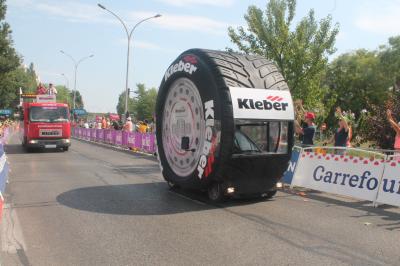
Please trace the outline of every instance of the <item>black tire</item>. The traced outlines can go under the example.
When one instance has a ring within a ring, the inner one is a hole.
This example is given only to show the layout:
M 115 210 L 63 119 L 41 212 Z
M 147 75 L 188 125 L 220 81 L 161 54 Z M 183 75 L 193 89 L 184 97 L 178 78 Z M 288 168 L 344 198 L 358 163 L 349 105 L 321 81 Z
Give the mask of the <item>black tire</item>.
M 179 187 L 177 184 L 170 181 L 166 181 L 168 186 L 171 190 L 175 190 L 180 188 Z
M 227 196 L 226 198 L 224 187 L 221 183 L 214 182 L 208 187 L 207 192 L 209 200 L 215 203 L 220 203 L 226 200 Z
M 63 147 L 62 150 L 64 151 L 68 151 L 69 149 L 68 145 L 67 147 Z
M 205 187 L 215 182 L 224 182 L 224 169 L 231 158 L 233 146 L 234 126 L 233 111 L 229 87 L 259 88 L 281 90 L 289 90 L 283 77 L 273 62 L 260 56 L 249 56 L 226 52 L 197 49 L 191 49 L 181 54 L 171 65 L 167 70 L 160 86 L 156 106 L 156 138 L 158 145 L 158 156 L 164 178 L 182 186 L 198 188 L 200 186 Z M 185 134 L 189 131 L 192 136 L 191 142 L 193 151 L 181 151 L 179 144 L 180 134 L 171 134 L 174 131 Z M 192 112 L 192 122 L 186 123 L 185 118 L 179 122 L 178 117 L 178 111 L 185 113 L 188 107 Z M 172 113 L 174 113 L 176 124 L 169 123 L 174 119 Z M 204 136 L 194 131 L 206 132 Z M 187 124 L 191 128 L 186 132 Z M 204 146 L 211 148 L 204 151 Z M 287 166 L 283 166 L 282 174 Z
M 271 199 L 276 195 L 277 191 L 278 190 L 274 190 L 266 192 L 263 196 L 263 198 L 267 199 Z

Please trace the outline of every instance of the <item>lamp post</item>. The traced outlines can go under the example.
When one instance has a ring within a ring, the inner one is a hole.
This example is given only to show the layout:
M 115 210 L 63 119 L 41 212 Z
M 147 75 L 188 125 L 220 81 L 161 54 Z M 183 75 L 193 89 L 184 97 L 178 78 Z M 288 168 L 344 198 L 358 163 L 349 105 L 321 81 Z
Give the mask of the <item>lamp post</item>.
M 73 61 L 74 65 L 74 84 L 73 101 L 73 109 L 75 109 L 76 101 L 76 92 L 77 74 L 77 70 L 80 63 L 85 60 L 93 57 L 94 56 L 93 54 L 88 56 L 83 57 L 77 61 L 70 55 L 62 50 L 60 50 L 60 52 L 68 57 Z
M 59 74 L 64 77 L 66 82 L 66 83 L 65 85 L 68 90 L 69 86 L 69 80 L 67 76 L 63 73 Z M 70 99 L 68 96 L 67 101 L 67 102 L 70 107 L 71 102 L 70 104 Z
M 63 73 L 59 74 L 64 77 L 66 81 L 66 87 L 68 90 L 69 86 L 69 80 L 67 76 Z
M 131 38 L 132 38 L 134 30 L 142 23 L 148 20 L 155 18 L 161 17 L 161 15 L 159 14 L 143 19 L 135 24 L 133 28 L 129 31 L 129 30 L 125 22 L 116 14 L 108 9 L 104 6 L 100 4 L 98 4 L 99 7 L 107 11 L 119 20 L 123 26 L 125 30 L 127 37 L 127 41 L 128 46 L 127 51 L 127 57 L 126 74 L 125 95 L 125 115 L 127 114 L 128 110 L 128 100 L 129 90 L 128 85 L 129 67 L 130 47 Z

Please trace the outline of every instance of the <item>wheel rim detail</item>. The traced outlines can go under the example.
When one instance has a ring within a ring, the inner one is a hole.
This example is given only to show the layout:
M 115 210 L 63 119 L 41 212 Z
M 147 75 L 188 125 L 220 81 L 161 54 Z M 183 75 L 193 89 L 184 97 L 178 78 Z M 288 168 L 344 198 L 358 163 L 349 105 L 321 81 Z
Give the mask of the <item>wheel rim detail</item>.
M 198 160 L 200 156 L 200 152 L 203 148 L 204 140 L 205 122 L 202 101 L 198 90 L 195 84 L 187 78 L 179 78 L 171 85 L 165 101 L 162 124 L 162 133 L 163 147 L 167 161 L 170 167 L 175 174 L 181 177 L 185 177 L 189 175 L 196 169 Z M 189 149 L 194 151 L 186 151 L 181 149 L 181 141 L 182 137 L 189 137 Z

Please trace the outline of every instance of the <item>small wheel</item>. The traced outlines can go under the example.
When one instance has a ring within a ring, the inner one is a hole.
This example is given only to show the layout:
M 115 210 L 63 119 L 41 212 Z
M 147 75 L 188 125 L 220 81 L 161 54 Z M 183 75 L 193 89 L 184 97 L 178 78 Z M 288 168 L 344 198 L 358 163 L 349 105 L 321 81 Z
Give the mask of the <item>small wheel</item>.
M 69 149 L 68 145 L 67 147 L 63 147 L 63 149 L 62 147 L 63 151 L 68 151 Z
M 222 184 L 218 183 L 214 183 L 210 185 L 208 189 L 208 198 L 213 202 L 221 202 L 225 200 L 226 198 Z
M 271 190 L 273 191 L 269 191 L 263 194 L 262 193 L 263 198 L 267 199 L 271 199 L 272 198 L 276 195 L 277 191 L 278 190 Z
M 180 188 L 179 187 L 178 185 L 170 181 L 166 181 L 168 186 L 171 190 L 176 189 Z

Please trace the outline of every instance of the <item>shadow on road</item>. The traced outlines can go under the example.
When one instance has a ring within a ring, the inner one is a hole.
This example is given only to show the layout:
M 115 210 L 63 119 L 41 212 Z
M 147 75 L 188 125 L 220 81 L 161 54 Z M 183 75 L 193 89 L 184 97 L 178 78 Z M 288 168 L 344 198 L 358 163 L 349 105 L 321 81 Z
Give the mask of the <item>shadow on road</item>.
M 64 152 L 60 149 L 43 149 L 37 148 L 39 149 L 33 149 L 28 152 L 27 152 L 21 144 L 9 144 L 5 145 L 5 150 L 6 154 L 19 154 L 38 153 L 45 153 L 49 152 L 53 153 Z
M 192 200 L 187 198 L 181 197 L 173 191 L 169 190 L 165 182 L 156 182 L 154 183 L 115 185 L 90 187 L 80 188 L 68 191 L 57 196 L 57 201 L 61 204 L 76 209 L 92 212 L 121 215 L 165 215 L 181 213 L 201 211 L 216 208 L 216 207 Z
M 400 230 L 400 214 L 397 207 L 395 207 L 388 205 L 381 205 L 377 208 L 373 207 L 371 201 L 351 201 L 351 202 L 324 196 L 324 193 L 317 191 L 307 191 L 307 198 L 330 204 L 326 207 L 333 205 L 342 206 L 359 210 L 366 212 L 366 213 L 362 215 L 352 216 L 354 218 L 379 217 L 384 221 L 389 223 L 376 224 L 377 226 L 391 231 L 396 230 Z M 281 192 L 286 194 L 296 195 L 293 191 L 285 190 Z
M 165 215 L 181 213 L 192 212 L 243 205 L 250 205 L 264 200 L 259 198 L 255 199 L 231 199 L 224 203 L 215 204 L 209 201 L 205 193 L 200 191 L 177 189 L 169 189 L 165 182 L 155 182 L 151 183 L 101 186 L 80 188 L 65 192 L 57 196 L 57 201 L 61 204 L 78 210 L 101 213 L 121 215 Z

